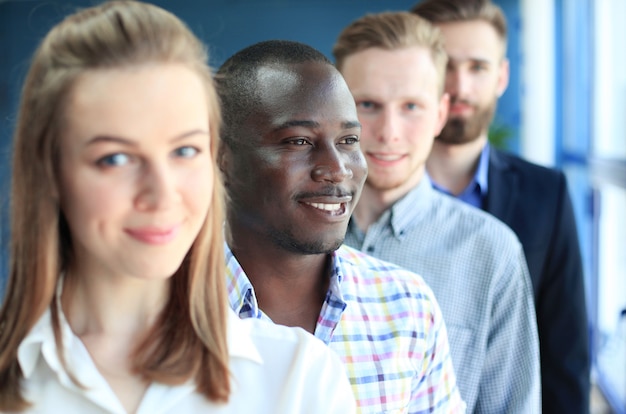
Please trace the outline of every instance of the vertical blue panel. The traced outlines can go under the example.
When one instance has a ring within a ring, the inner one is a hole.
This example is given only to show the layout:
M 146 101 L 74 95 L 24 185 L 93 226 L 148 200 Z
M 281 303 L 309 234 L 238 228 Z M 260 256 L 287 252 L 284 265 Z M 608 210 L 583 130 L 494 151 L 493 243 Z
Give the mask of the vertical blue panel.
M 559 119 L 561 135 L 557 141 L 557 162 L 559 166 L 566 162 L 577 163 L 585 163 L 590 150 L 591 124 L 593 109 L 592 76 L 593 64 L 592 32 L 593 26 L 593 8 L 590 0 L 557 1 L 557 15 L 561 20 L 559 25 L 560 37 L 557 49 L 559 64 L 559 70 L 556 77 L 559 87 L 561 106 Z
M 521 105 L 522 47 L 522 31 L 520 4 L 520 0 L 492 0 L 501 7 L 507 19 L 508 31 L 507 56 L 510 62 L 510 78 L 508 87 L 504 94 L 500 97 L 494 123 L 503 125 L 512 132 L 510 139 L 507 142 L 506 149 L 518 154 L 520 150 Z
M 556 161 L 558 166 L 573 173 L 568 175 L 576 217 L 579 229 L 587 286 L 591 288 L 592 262 L 592 217 L 594 213 L 587 161 L 591 148 L 593 101 L 592 85 L 593 61 L 593 9 L 591 0 L 557 0 L 556 5 L 556 58 L 557 66 L 555 70 L 557 104 L 556 137 Z M 590 314 L 592 318 L 595 311 L 595 298 L 590 295 Z
M 593 196 L 589 180 L 589 171 L 587 161 L 591 148 L 593 102 L 592 84 L 593 62 L 593 9 L 591 0 L 557 0 L 556 5 L 556 58 L 557 66 L 555 70 L 557 104 L 556 137 L 556 164 L 567 172 L 577 222 L 580 235 L 581 248 L 585 269 L 586 285 L 590 290 L 593 285 L 591 278 L 593 274 L 592 260 L 593 246 Z M 588 295 L 591 321 L 595 319 L 596 299 L 592 294 Z

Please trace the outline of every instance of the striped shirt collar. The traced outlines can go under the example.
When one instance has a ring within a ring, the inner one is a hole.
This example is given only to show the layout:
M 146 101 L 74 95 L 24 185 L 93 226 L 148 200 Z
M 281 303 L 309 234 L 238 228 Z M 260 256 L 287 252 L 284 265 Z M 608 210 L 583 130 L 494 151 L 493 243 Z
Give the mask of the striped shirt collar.
M 421 181 L 412 189 L 383 213 L 377 222 L 382 223 L 388 223 L 395 237 L 400 240 L 404 237 L 405 232 L 421 221 L 423 215 L 428 211 L 431 201 L 433 189 L 430 179 L 425 174 Z M 348 232 L 356 232 L 362 240 L 365 235 L 358 227 L 354 221 L 354 218 L 350 218 L 349 227 Z
M 244 270 L 235 257 L 227 243 L 224 243 L 226 262 L 226 283 L 230 306 L 240 318 L 254 318 L 272 321 L 259 307 L 254 288 Z M 328 344 L 346 306 L 341 289 L 341 284 L 343 276 L 341 256 L 336 251 L 331 254 L 331 270 L 329 288 L 318 321 L 314 335 Z

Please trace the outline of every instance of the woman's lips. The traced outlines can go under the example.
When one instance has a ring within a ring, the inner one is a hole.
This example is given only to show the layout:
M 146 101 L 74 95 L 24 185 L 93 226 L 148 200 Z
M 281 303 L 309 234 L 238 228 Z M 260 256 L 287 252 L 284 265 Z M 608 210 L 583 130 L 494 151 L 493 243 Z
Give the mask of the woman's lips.
M 168 243 L 175 239 L 181 226 L 176 224 L 175 226 L 165 227 L 147 227 L 129 228 L 125 229 L 125 232 L 134 239 L 143 243 L 154 245 L 163 245 Z

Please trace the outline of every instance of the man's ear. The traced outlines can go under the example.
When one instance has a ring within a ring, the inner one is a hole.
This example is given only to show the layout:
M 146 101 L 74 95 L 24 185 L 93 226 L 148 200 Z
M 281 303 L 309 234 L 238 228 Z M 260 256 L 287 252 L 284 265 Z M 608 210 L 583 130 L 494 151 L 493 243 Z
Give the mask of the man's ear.
M 510 64 L 508 58 L 503 58 L 499 65 L 498 72 L 498 79 L 497 88 L 496 92 L 498 97 L 502 96 L 508 86 L 509 82 L 510 74 Z
M 449 112 L 449 105 L 450 103 L 449 94 L 444 92 L 441 97 L 439 102 L 437 114 L 438 119 L 437 120 L 436 130 L 435 136 L 438 136 L 441 132 L 447 121 L 447 117 Z
M 227 184 L 228 178 L 228 171 L 230 160 L 231 155 L 232 157 L 232 152 L 229 146 L 222 140 L 218 148 L 217 160 L 218 166 L 222 174 L 225 186 Z

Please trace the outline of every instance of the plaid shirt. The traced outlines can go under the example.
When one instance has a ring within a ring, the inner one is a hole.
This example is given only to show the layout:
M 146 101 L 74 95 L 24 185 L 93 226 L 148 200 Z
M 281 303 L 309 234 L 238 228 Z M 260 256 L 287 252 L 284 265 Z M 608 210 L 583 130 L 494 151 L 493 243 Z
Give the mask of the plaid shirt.
M 315 336 L 330 346 L 340 357 L 345 364 L 360 412 L 367 413 L 394 412 L 423 413 L 427 412 L 456 413 L 465 412 L 465 405 L 460 396 L 451 360 L 446 330 L 439 307 L 432 292 L 420 276 L 362 253 L 345 245 L 332 254 L 333 263 L 330 284 L 316 327 Z M 230 249 L 226 245 L 227 279 L 230 305 L 241 318 L 270 319 L 259 308 L 252 285 Z

